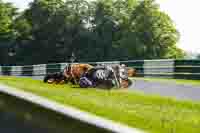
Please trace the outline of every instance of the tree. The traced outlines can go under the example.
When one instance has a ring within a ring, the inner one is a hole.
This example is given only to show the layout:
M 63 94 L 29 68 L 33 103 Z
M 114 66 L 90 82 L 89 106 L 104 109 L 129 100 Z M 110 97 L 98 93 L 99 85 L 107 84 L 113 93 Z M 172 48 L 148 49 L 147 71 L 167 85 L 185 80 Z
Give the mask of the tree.
M 88 10 L 89 10 L 87 1 L 81 0 L 68 0 L 64 3 L 63 0 L 36 0 L 30 4 L 30 9 L 26 10 L 25 13 L 26 18 L 31 25 L 32 29 L 32 35 L 33 41 L 32 39 L 30 50 L 36 54 L 26 55 L 28 56 L 32 56 L 28 58 L 35 58 L 41 57 L 36 61 L 41 63 L 60 62 L 69 61 L 69 57 L 74 50 L 77 56 L 81 52 L 77 49 L 81 47 L 80 43 L 82 43 L 80 39 L 82 35 L 85 36 L 84 33 L 88 34 L 86 26 L 88 17 Z
M 68 61 L 73 51 L 79 61 L 102 61 L 117 60 L 140 59 L 174 58 L 183 58 L 184 52 L 176 46 L 177 42 L 179 38 L 179 34 L 169 16 L 160 10 L 159 7 L 154 0 L 100 0 L 87 2 L 86 0 L 35 0 L 31 3 L 29 8 L 23 12 L 16 14 L 16 9 L 11 5 L 0 0 L 0 48 L 1 46 L 0 56 L 2 63 L 10 63 L 6 61 L 9 51 L 14 51 L 16 55 L 9 58 L 9 62 L 15 62 L 20 65 L 29 64 L 64 62 Z
M 5 3 L 1 0 L 0 1 L 0 64 L 10 63 L 9 62 L 9 52 L 10 48 L 12 45 L 15 39 L 16 38 L 14 29 L 13 28 L 13 21 L 15 18 L 17 14 L 17 9 L 10 3 Z
M 112 1 L 114 0 L 102 0 L 95 3 L 95 9 L 93 18 L 94 18 L 92 25 L 93 25 L 93 30 L 98 40 L 97 43 L 101 43 L 99 45 L 101 53 L 101 59 L 106 59 L 110 60 L 117 59 L 145 59 L 168 58 L 176 58 L 181 56 L 183 52 L 175 46 L 179 38 L 179 34 L 169 16 L 163 12 L 160 11 L 159 7 L 154 0 L 142 0 L 144 1 L 130 0 L 126 1 L 122 0 Z M 174 51 L 172 55 L 172 51 Z M 177 55 L 173 55 L 176 53 Z M 111 53 L 111 55 L 108 54 Z
M 167 53 L 164 58 L 171 59 L 184 59 L 186 56 L 186 52 L 174 45 L 174 46 L 171 47 L 167 52 Z
M 128 47 L 126 48 L 132 47 L 133 51 L 129 51 L 130 54 L 138 53 L 138 56 L 135 57 L 139 58 L 142 57 L 146 59 L 165 58 L 168 53 L 172 48 L 174 51 L 174 47 L 177 51 L 178 50 L 175 46 L 179 38 L 179 34 L 169 16 L 163 12 L 159 11 L 159 6 L 156 4 L 154 0 L 142 0 L 136 7 L 132 12 L 131 17 L 131 22 L 129 26 L 129 27 L 133 27 L 132 33 L 133 37 L 129 37 L 127 41 L 131 38 L 133 39 L 132 42 L 134 43 L 127 43 Z M 129 36 L 131 35 L 130 31 L 129 33 L 128 32 Z
M 93 46 L 94 44 L 93 48 L 96 52 L 98 58 L 96 59 L 99 60 L 109 60 L 111 56 L 110 55 L 114 53 L 112 45 L 113 40 L 115 35 L 114 35 L 117 28 L 117 27 L 112 17 L 112 0 L 108 0 L 106 1 L 97 1 L 94 6 L 95 6 L 95 9 L 92 17 L 93 19 L 91 23 L 92 25 L 92 31 L 94 35 L 93 34 L 94 41 L 95 39 Z

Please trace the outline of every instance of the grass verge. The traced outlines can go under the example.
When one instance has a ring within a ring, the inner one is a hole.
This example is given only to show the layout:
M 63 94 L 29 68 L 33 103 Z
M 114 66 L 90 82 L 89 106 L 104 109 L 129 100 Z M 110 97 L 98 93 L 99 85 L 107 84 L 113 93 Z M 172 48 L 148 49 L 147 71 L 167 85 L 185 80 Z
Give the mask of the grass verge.
M 2 83 L 19 89 L 39 95 L 63 104 L 72 106 L 79 109 L 90 112 L 97 115 L 128 125 L 135 128 L 139 128 L 152 133 L 188 133 L 186 132 L 195 133 L 200 133 L 200 103 L 194 103 L 187 101 L 179 101 L 169 98 L 164 98 L 157 96 L 146 96 L 142 94 L 127 91 L 123 90 L 113 90 L 109 91 L 91 88 L 92 89 L 83 89 L 75 87 L 68 85 L 51 85 L 42 83 L 42 81 L 34 80 L 27 78 L 4 77 L 0 77 L 0 83 Z

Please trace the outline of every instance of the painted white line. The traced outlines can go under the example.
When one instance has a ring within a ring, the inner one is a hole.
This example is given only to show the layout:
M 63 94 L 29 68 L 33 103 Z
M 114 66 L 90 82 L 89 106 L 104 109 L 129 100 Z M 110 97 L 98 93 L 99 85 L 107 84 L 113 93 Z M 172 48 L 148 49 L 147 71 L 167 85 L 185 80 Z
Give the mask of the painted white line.
M 39 96 L 17 89 L 0 84 L 0 91 L 1 93 L 5 93 L 9 95 L 14 96 L 16 97 L 24 100 L 41 106 L 47 109 L 49 109 L 62 114 L 68 117 L 87 123 L 91 125 L 95 125 L 98 128 L 106 129 L 107 130 L 116 133 L 144 133 L 144 132 L 138 129 L 132 128 L 122 124 L 105 119 L 89 113 L 85 112 L 79 110 L 65 105 L 65 106 L 63 105 Z

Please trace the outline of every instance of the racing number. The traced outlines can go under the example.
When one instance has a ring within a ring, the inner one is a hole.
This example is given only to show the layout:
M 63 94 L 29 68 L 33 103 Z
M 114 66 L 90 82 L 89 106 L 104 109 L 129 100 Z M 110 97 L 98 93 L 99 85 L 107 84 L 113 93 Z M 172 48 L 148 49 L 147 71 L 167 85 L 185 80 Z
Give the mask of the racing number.
M 104 70 L 97 70 L 96 73 L 96 77 L 99 79 L 105 79 L 106 75 Z

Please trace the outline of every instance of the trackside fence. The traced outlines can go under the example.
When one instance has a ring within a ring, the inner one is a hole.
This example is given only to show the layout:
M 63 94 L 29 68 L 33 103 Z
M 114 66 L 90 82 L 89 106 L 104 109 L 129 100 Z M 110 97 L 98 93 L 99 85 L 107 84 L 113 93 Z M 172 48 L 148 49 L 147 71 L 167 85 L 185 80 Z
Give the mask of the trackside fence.
M 187 79 L 200 79 L 200 60 L 174 60 L 170 59 L 168 60 L 134 60 L 122 61 L 102 62 L 81 62 L 83 63 L 87 63 L 92 65 L 107 64 L 107 65 L 114 64 L 125 64 L 129 67 L 135 68 L 137 73 L 136 76 L 139 77 L 159 77 L 166 78 Z M 0 66 L 0 75 L 15 76 L 27 76 L 36 77 L 41 76 L 42 78 L 45 74 L 52 73 L 61 71 L 70 63 L 56 63 L 54 64 L 41 64 L 37 65 L 21 66 Z

